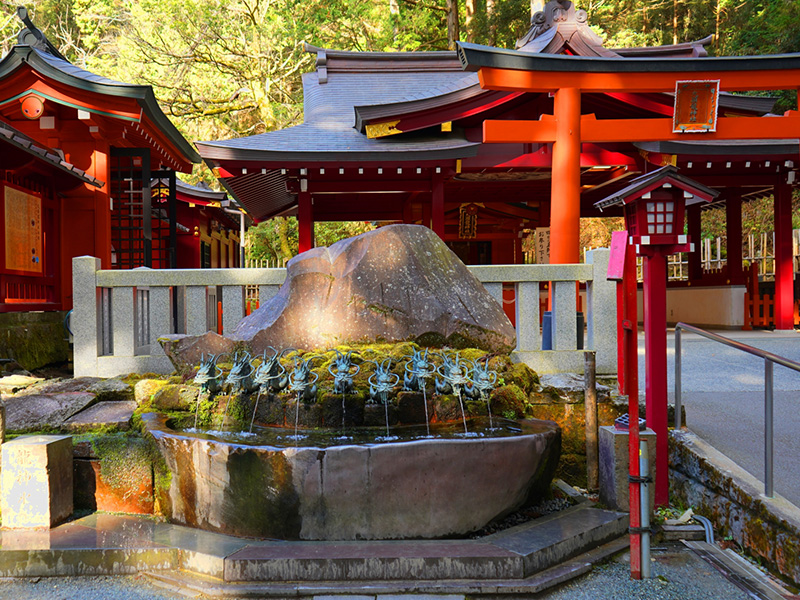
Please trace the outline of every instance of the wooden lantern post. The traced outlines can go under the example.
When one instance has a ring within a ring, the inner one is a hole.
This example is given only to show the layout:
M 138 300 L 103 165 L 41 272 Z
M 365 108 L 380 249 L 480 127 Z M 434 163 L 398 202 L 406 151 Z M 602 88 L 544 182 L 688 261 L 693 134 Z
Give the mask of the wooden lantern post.
M 629 243 L 643 259 L 643 287 L 644 309 L 646 399 L 646 423 L 656 434 L 656 472 L 654 497 L 656 506 L 667 506 L 669 502 L 668 470 L 667 365 L 666 259 L 669 254 L 692 251 L 688 236 L 683 234 L 686 205 L 714 199 L 719 193 L 679 174 L 676 167 L 667 166 L 633 180 L 629 186 L 596 204 L 601 210 L 613 206 L 623 206 Z M 638 404 L 631 409 L 630 432 L 638 427 Z M 634 462 L 633 457 L 638 455 L 638 448 L 631 447 L 631 468 Z M 638 396 L 638 391 L 627 386 L 630 397 Z

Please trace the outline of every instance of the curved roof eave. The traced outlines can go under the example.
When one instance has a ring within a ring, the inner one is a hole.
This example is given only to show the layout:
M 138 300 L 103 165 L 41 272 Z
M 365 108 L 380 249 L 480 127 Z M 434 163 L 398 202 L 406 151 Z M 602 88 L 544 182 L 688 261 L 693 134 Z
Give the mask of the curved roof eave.
M 181 152 L 188 161 L 195 163 L 201 162 L 201 156 L 182 135 L 161 109 L 150 86 L 118 82 L 92 73 L 53 56 L 44 57 L 42 52 L 31 47 L 16 45 L 0 62 L 0 79 L 12 73 L 23 64 L 28 64 L 36 71 L 54 80 L 79 89 L 93 93 L 134 99 L 138 102 L 149 119 L 164 132 L 169 141 Z
M 709 71 L 772 70 L 800 69 L 800 53 L 753 56 L 706 57 L 701 59 L 682 58 L 628 57 L 609 58 L 603 57 L 588 57 L 530 53 L 463 42 L 457 42 L 458 55 L 464 69 L 468 71 L 475 71 L 483 67 L 517 70 L 551 72 L 623 73 L 650 72 L 696 72 L 701 73 Z
M 277 151 L 224 147 L 208 142 L 196 142 L 203 160 L 216 162 L 229 160 L 277 163 L 295 163 L 332 161 L 353 162 L 371 162 L 413 160 L 457 159 L 475 156 L 481 144 L 477 142 L 465 142 L 448 148 L 405 150 L 400 149 L 382 150 L 378 148 L 371 150 L 366 149 L 351 152 L 335 151 Z
M 686 155 L 731 156 L 755 156 L 797 155 L 799 140 L 768 140 L 702 140 L 646 142 L 633 142 L 635 148 L 648 152 L 656 152 L 664 154 Z

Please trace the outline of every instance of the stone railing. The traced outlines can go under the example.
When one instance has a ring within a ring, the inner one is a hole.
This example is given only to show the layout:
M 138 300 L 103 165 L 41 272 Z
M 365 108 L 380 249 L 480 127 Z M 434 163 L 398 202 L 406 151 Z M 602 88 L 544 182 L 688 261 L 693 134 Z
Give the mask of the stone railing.
M 174 370 L 157 341 L 158 336 L 174 333 L 201 334 L 216 328 L 218 301 L 222 303 L 222 332 L 230 332 L 245 314 L 245 286 L 258 285 L 261 303 L 275 295 L 285 279 L 285 268 L 246 269 L 153 270 L 144 268 L 129 270 L 100 270 L 100 259 L 85 256 L 73 258 L 73 312 L 71 321 L 74 338 L 74 375 L 107 377 L 136 372 L 168 373 Z M 577 349 L 576 282 L 586 282 L 586 349 L 597 351 L 597 373 L 614 373 L 616 369 L 616 285 L 606 279 L 609 250 L 599 249 L 587 253 L 586 264 L 562 265 L 497 265 L 468 267 L 499 302 L 503 302 L 503 284 L 514 284 L 517 333 L 516 358 L 527 363 L 538 372 L 582 372 L 583 352 Z M 540 304 L 540 282 L 552 282 L 552 303 L 553 321 L 552 350 L 541 351 Z

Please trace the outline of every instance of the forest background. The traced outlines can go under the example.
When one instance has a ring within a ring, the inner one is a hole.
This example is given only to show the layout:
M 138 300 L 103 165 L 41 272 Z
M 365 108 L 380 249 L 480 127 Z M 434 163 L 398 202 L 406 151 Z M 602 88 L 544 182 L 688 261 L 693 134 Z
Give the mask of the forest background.
M 71 62 L 96 73 L 125 82 L 151 85 L 164 111 L 189 141 L 235 138 L 283 128 L 302 122 L 302 74 L 313 69 L 313 56 L 303 51 L 303 41 L 320 47 L 362 51 L 421 51 L 453 49 L 456 39 L 509 48 L 528 31 L 531 12 L 542 4 L 539 0 L 32 0 L 26 4 L 36 24 Z M 710 55 L 749 55 L 800 52 L 800 0 L 587 0 L 576 4 L 588 12 L 593 29 L 604 38 L 606 47 L 651 46 L 697 40 L 711 35 Z M 248 230 L 248 255 L 282 262 L 297 253 L 296 221 L 278 217 Z M 748 202 L 743 209 L 744 235 L 772 231 L 771 197 Z M 619 220 L 585 219 L 582 223 L 582 246 L 595 247 L 607 244 L 612 230 L 620 227 Z M 371 223 L 317 223 L 315 233 L 317 246 L 373 228 Z M 4 55 L 15 42 L 21 25 L 16 17 L 16 3 L 0 0 L 0 38 Z M 709 210 L 703 214 L 703 238 L 725 236 L 724 210 Z M 186 181 L 216 183 L 208 169 L 200 165 Z M 796 94 L 779 95 L 775 112 L 797 107 Z M 800 227 L 800 200 L 795 196 L 792 227 Z

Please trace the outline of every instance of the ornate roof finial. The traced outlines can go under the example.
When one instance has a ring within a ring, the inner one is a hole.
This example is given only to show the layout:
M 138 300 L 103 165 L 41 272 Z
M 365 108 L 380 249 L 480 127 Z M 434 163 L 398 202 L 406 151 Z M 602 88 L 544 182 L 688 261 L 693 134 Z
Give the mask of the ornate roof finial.
M 516 49 L 528 52 L 559 53 L 568 50 L 575 54 L 586 56 L 619 56 L 615 53 L 603 47 L 603 40 L 588 25 L 588 16 L 585 10 L 577 9 L 571 0 L 551 0 L 539 10 L 533 14 L 530 31 L 516 43 Z
M 17 16 L 22 21 L 25 26 L 17 35 L 19 45 L 25 45 L 30 46 L 40 51 L 45 52 L 63 60 L 67 60 L 50 42 L 41 30 L 36 27 L 29 16 L 27 8 L 20 5 L 17 9 Z

